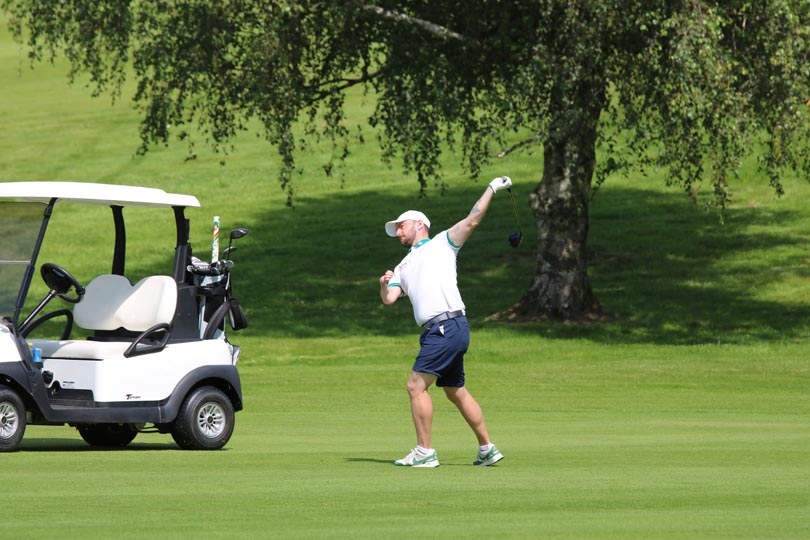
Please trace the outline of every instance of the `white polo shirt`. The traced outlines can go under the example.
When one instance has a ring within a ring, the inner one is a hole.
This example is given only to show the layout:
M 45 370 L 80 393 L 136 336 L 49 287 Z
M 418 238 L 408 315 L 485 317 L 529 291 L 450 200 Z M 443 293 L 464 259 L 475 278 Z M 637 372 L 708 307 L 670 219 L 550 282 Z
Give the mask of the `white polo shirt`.
M 449 231 L 445 230 L 431 239 L 424 239 L 411 248 L 406 256 L 394 270 L 394 274 L 389 282 L 388 287 L 399 286 L 412 303 L 416 323 L 420 326 L 441 313 L 465 309 L 457 284 L 457 270 L 456 261 L 458 252 L 461 247 L 453 244 L 449 236 Z

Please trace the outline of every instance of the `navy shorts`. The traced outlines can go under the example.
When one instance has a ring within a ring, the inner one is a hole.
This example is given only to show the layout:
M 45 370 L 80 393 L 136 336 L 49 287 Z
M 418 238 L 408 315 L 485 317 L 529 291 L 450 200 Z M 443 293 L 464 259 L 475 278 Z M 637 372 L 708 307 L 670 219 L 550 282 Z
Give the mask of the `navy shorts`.
M 415 372 L 432 374 L 437 377 L 436 385 L 442 387 L 463 387 L 465 379 L 463 359 L 470 342 L 470 332 L 467 317 L 462 316 L 436 324 L 422 334 L 420 338 L 421 349 L 415 361 L 413 368 Z

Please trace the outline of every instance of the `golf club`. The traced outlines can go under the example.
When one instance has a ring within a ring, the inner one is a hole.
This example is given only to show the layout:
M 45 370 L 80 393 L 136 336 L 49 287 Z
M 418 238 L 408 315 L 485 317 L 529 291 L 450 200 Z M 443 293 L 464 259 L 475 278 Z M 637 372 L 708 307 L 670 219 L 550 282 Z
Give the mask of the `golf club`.
M 518 228 L 518 232 L 510 234 L 508 239 L 509 243 L 513 248 L 517 248 L 521 245 L 523 236 L 516 204 L 516 202 L 510 186 L 507 190 L 511 199 L 515 217 Z

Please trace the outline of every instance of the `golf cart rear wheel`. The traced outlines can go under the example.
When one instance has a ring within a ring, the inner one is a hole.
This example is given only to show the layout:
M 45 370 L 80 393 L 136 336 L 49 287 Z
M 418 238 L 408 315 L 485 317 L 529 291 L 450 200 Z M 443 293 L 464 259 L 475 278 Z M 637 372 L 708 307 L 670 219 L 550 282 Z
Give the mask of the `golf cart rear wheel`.
M 234 425 L 234 408 L 229 398 L 220 390 L 214 387 L 206 386 L 196 389 L 187 396 L 178 414 L 172 433 L 172 437 L 181 448 L 189 450 L 214 450 L 222 448 L 228 441 L 233 433 Z
M 137 436 L 137 430 L 132 426 L 128 424 L 88 424 L 78 426 L 77 429 L 83 440 L 92 446 L 115 447 L 123 447 L 128 445 Z
M 4 386 L 0 386 L 0 452 L 8 452 L 16 450 L 23 438 L 26 427 L 26 412 L 22 401 L 16 392 L 10 388 Z

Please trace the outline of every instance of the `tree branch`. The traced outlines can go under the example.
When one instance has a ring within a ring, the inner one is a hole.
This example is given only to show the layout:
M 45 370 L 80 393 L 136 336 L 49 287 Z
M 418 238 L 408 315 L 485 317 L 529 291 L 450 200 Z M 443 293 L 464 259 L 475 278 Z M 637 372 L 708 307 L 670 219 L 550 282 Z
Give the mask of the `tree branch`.
M 540 138 L 541 133 L 538 131 L 532 136 L 508 148 L 503 150 L 496 154 L 496 158 L 502 158 L 506 156 L 514 151 L 527 145 L 532 143 Z
M 389 71 L 389 67 L 384 67 L 372 73 L 364 72 L 361 77 L 351 78 L 348 77 L 322 82 L 317 85 L 317 90 L 311 88 L 314 90 L 313 96 L 306 100 L 306 104 L 311 104 L 321 100 L 332 94 L 342 91 L 354 86 L 368 82 Z
M 477 41 L 437 24 L 393 10 L 389 10 L 378 6 L 364 3 L 360 0 L 348 0 L 346 4 L 351 4 L 361 11 L 388 20 L 413 26 L 445 41 L 450 41 L 466 44 L 479 45 Z M 385 67 L 373 73 L 364 73 L 360 78 L 344 78 L 318 83 L 318 89 L 308 103 L 319 101 L 329 95 L 369 81 L 388 71 Z
M 366 4 L 358 0 L 350 0 L 350 3 L 362 11 L 384 19 L 413 26 L 445 41 L 453 41 L 461 43 L 472 43 L 477 45 L 477 42 L 463 35 L 453 31 L 448 28 L 429 21 L 408 15 L 394 10 L 390 10 L 370 4 Z

